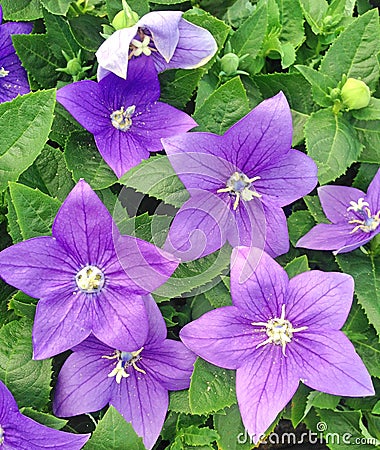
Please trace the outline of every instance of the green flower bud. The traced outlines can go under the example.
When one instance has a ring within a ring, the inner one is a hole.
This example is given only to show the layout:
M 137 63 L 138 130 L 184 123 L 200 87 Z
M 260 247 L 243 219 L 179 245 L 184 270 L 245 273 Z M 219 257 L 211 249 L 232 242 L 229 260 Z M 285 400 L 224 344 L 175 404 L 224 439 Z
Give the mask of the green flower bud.
M 74 58 L 67 62 L 66 73 L 68 73 L 70 75 L 77 75 L 82 69 L 81 61 L 77 58 Z
M 222 71 L 227 75 L 233 75 L 237 70 L 239 66 L 239 57 L 233 53 L 227 53 L 221 58 L 220 62 Z
M 123 10 L 117 13 L 112 21 L 112 26 L 117 30 L 123 29 L 124 28 L 131 27 L 137 23 L 139 19 L 139 18 L 138 14 L 131 9 L 127 3 L 123 0 Z
M 348 110 L 355 109 L 360 109 L 365 107 L 369 104 L 371 96 L 369 87 L 362 81 L 354 78 L 348 78 L 341 90 L 341 97 L 344 105 Z

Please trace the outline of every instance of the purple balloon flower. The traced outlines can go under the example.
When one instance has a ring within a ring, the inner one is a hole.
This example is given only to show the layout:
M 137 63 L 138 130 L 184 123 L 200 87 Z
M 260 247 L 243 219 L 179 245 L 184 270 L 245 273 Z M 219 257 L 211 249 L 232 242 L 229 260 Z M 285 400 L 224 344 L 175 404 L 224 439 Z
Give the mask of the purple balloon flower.
M 185 113 L 169 105 L 158 101 L 160 94 L 159 80 L 152 61 L 148 60 L 144 57 L 131 62 L 127 80 L 122 79 L 113 74 L 108 75 L 98 83 L 88 80 L 80 81 L 66 86 L 58 90 L 57 99 L 73 116 L 84 128 L 94 135 L 95 141 L 101 155 L 118 177 L 122 176 L 126 171 L 140 163 L 144 159 L 149 157 L 150 152 L 162 150 L 161 138 L 174 136 L 179 133 L 185 132 L 197 125 L 195 121 Z
M 72 450 L 80 450 L 89 438 L 90 434 L 82 435 L 77 435 L 56 430 L 47 427 L 25 416 L 19 412 L 15 399 L 5 385 L 0 380 L 0 448 L 3 450 L 36 450 L 49 449 Z
M 0 103 L 12 100 L 14 98 L 18 95 L 22 95 L 30 92 L 30 89 L 26 72 L 22 66 L 13 46 L 12 42 L 11 35 L 16 34 L 27 34 L 31 33 L 33 26 L 31 23 L 15 22 L 2 23 L 3 14 L 1 4 L 0 6 Z
M 73 353 L 64 364 L 59 374 L 54 397 L 53 410 L 57 416 L 66 417 L 99 410 L 108 404 L 113 405 L 134 428 L 138 435 L 142 437 L 146 448 L 151 449 L 156 441 L 162 428 L 168 407 L 168 390 L 181 390 L 189 387 L 195 356 L 180 342 L 166 339 L 167 332 L 165 322 L 152 296 L 147 296 L 146 304 L 149 323 L 149 329 L 147 338 L 141 347 L 119 346 L 116 350 L 91 337 L 73 349 Z
M 62 205 L 55 218 L 52 231 L 53 237 L 37 237 L 11 246 L 0 253 L 0 276 L 7 282 L 33 297 L 41 298 L 37 305 L 33 331 L 34 359 L 42 359 L 58 354 L 80 343 L 92 333 L 106 344 L 116 348 L 123 346 L 139 348 L 144 344 L 148 331 L 148 326 L 143 295 L 151 292 L 166 281 L 179 264 L 174 258 L 148 242 L 129 236 L 120 235 L 108 211 L 88 184 L 81 179 L 71 192 Z
M 380 232 L 380 169 L 379 169 L 368 188 L 367 194 L 358 189 L 344 186 L 325 186 L 318 188 L 318 193 L 321 204 L 326 216 L 331 222 L 331 224 L 319 223 L 297 242 L 296 246 L 310 249 L 321 250 L 334 250 L 334 254 L 349 252 L 367 243 Z
M 280 93 L 274 97 L 264 101 L 229 129 L 223 136 L 202 132 L 187 133 L 162 141 L 171 163 L 192 197 L 184 204 L 175 217 L 170 229 L 166 248 L 185 260 L 194 259 L 208 254 L 218 249 L 227 241 L 234 247 L 239 245 L 261 247 L 273 257 L 288 252 L 289 242 L 286 220 L 282 207 L 291 203 L 310 192 L 317 185 L 317 168 L 312 159 L 299 151 L 291 149 L 292 135 L 292 120 L 289 106 L 284 95 Z
M 223 307 L 209 312 L 184 327 L 180 334 L 181 340 L 194 352 L 211 363 L 227 369 L 237 369 L 236 387 L 238 402 L 243 422 L 247 430 L 257 442 L 296 392 L 300 380 L 309 387 L 334 395 L 351 396 L 366 396 L 374 394 L 370 376 L 350 341 L 340 330 L 348 315 L 352 302 L 354 282 L 351 276 L 345 274 L 314 271 L 303 273 L 289 280 L 285 270 L 266 254 L 262 254 L 260 263 L 254 272 L 249 258 L 250 248 L 240 247 L 233 252 L 231 275 L 231 291 L 233 306 Z
M 182 18 L 182 11 L 154 11 L 143 16 L 134 26 L 118 30 L 109 37 L 99 48 L 96 54 L 99 63 L 98 80 L 102 79 L 107 73 L 111 72 L 125 79 L 131 58 L 145 55 L 152 59 L 158 72 L 171 68 L 179 68 L 188 69 L 200 67 L 208 62 L 217 51 L 217 43 L 209 31 L 191 23 Z

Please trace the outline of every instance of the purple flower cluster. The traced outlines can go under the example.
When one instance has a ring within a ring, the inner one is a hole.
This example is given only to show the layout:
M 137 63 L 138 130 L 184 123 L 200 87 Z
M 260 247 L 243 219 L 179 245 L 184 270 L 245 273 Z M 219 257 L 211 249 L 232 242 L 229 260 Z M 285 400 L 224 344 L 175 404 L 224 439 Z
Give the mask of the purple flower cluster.
M 335 395 L 364 396 L 375 393 L 368 373 L 353 346 L 341 330 L 351 307 L 354 283 L 348 274 L 311 271 L 290 279 L 273 258 L 289 251 L 288 231 L 283 207 L 311 192 L 317 185 L 317 166 L 311 158 L 292 148 L 292 125 L 290 108 L 282 92 L 260 104 L 222 135 L 188 131 L 197 125 L 189 115 L 159 101 L 160 87 L 157 72 L 169 68 L 193 68 L 205 63 L 216 53 L 216 43 L 209 32 L 184 20 L 180 11 L 165 11 L 148 13 L 133 26 L 115 32 L 98 50 L 99 82 L 87 80 L 66 85 L 57 92 L 57 99 L 85 129 L 92 133 L 100 153 L 118 177 L 163 147 L 191 197 L 175 215 L 163 250 L 150 243 L 120 233 L 110 213 L 86 181 L 80 180 L 65 200 L 55 218 L 51 236 L 35 237 L 7 248 L 0 253 L 0 276 L 8 283 L 38 299 L 33 330 L 33 359 L 44 359 L 72 349 L 59 374 L 52 407 L 57 416 L 67 417 L 97 411 L 109 404 L 116 408 L 151 450 L 160 434 L 168 407 L 168 391 L 188 388 L 196 355 L 220 367 L 237 370 L 236 390 L 242 420 L 256 443 L 293 396 L 301 380 L 306 386 Z M 183 342 L 167 339 L 166 324 L 151 293 L 169 279 L 180 262 L 197 259 L 219 250 L 227 241 L 234 248 L 231 261 L 231 292 L 233 306 L 219 308 L 186 325 L 179 334 Z M 380 231 L 380 170 L 365 193 L 353 188 L 328 186 L 318 189 L 322 206 L 332 224 L 319 224 L 297 243 L 303 247 L 344 252 L 365 244 Z M 89 438 L 48 429 L 21 415 L 8 389 L 0 383 L 0 446 L 11 449 L 44 448 L 79 449 Z M 28 90 L 21 81 L 25 75 L 12 46 L 10 33 L 31 32 L 29 25 L 8 23 L 0 26 L 0 101 Z M 20 87 L 3 93 L 7 80 Z M 28 447 L 22 442 L 27 435 Z

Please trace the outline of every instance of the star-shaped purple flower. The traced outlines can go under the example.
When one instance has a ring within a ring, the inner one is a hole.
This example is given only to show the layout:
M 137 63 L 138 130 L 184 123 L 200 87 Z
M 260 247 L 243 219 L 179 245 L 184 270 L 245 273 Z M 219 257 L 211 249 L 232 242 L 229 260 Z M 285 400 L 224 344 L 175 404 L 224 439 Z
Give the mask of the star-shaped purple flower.
M 182 341 L 194 352 L 211 363 L 227 369 L 237 369 L 236 386 L 238 402 L 243 422 L 256 443 L 296 392 L 300 380 L 309 387 L 334 395 L 351 396 L 366 396 L 374 394 L 370 376 L 350 341 L 340 330 L 348 315 L 352 302 L 354 282 L 351 276 L 345 274 L 314 271 L 303 273 L 289 280 L 285 270 L 266 254 L 262 254 L 260 263 L 254 272 L 249 256 L 250 248 L 240 247 L 232 252 L 231 291 L 233 306 L 223 307 L 207 313 L 184 327 L 180 334 Z
M 145 57 L 131 62 L 127 80 L 122 79 L 113 74 L 108 75 L 98 83 L 88 80 L 81 81 L 65 86 L 57 91 L 57 101 L 61 103 L 85 129 L 94 135 L 95 141 L 101 155 L 119 178 L 127 171 L 139 163 L 144 159 L 149 157 L 150 152 L 162 150 L 161 138 L 174 136 L 179 133 L 185 132 L 197 125 L 195 121 L 185 113 L 167 104 L 158 101 L 160 94 L 159 80 L 152 61 L 144 60 Z
M 171 68 L 179 68 L 188 69 L 200 67 L 208 62 L 217 51 L 217 43 L 209 31 L 191 23 L 182 18 L 183 12 L 179 11 L 154 11 L 143 16 L 134 26 L 118 30 L 109 37 L 99 48 L 96 54 L 99 64 L 98 79 L 102 79 L 107 73 L 111 72 L 125 79 L 132 55 L 135 58 L 145 55 L 152 59 L 158 72 Z
M 304 236 L 297 242 L 296 246 L 317 250 L 334 250 L 334 254 L 349 252 L 367 243 L 380 232 L 380 169 L 379 169 L 368 188 L 367 194 L 356 188 L 343 186 L 325 186 L 318 188 L 318 193 L 321 204 L 326 216 L 331 222 L 331 224 L 320 223 L 315 226 Z
M 53 409 L 56 416 L 67 417 L 99 410 L 108 404 L 113 405 L 134 428 L 137 434 L 141 436 L 147 449 L 151 449 L 156 441 L 162 428 L 168 407 L 168 390 L 181 390 L 189 387 L 195 356 L 180 342 L 166 339 L 166 325 L 158 307 L 151 296 L 147 296 L 146 302 L 149 324 L 148 338 L 141 346 L 119 346 L 116 350 L 91 337 L 73 349 L 73 353 L 64 364 L 59 374 L 54 397 Z
M 48 449 L 71 450 L 80 450 L 91 435 L 77 435 L 56 430 L 47 427 L 25 416 L 19 412 L 15 399 L 5 385 L 0 380 L 0 448 L 3 450 L 37 450 Z
M 34 359 L 43 359 L 67 350 L 80 343 L 92 333 L 98 338 L 114 348 L 126 347 L 139 348 L 145 343 L 148 327 L 143 295 L 151 292 L 168 279 L 178 265 L 175 259 L 152 244 L 133 237 L 120 235 L 109 212 L 88 184 L 82 180 L 73 189 L 62 205 L 55 218 L 52 231 L 53 237 L 37 237 L 11 246 L 0 253 L 0 276 L 7 282 L 33 297 L 41 298 L 37 305 L 33 331 Z
M 317 168 L 312 159 L 299 151 L 291 149 L 292 135 L 292 120 L 289 106 L 284 95 L 280 93 L 274 97 L 264 101 L 221 136 L 205 132 L 186 133 L 172 138 L 163 139 L 163 145 L 175 170 L 189 192 L 191 197 L 178 212 L 171 226 L 166 247 L 182 259 L 189 260 L 206 255 L 218 249 L 227 241 L 234 247 L 239 245 L 261 247 L 273 257 L 288 252 L 289 242 L 286 220 L 282 207 L 291 203 L 310 192 L 317 185 Z
M 22 95 L 30 92 L 30 89 L 26 72 L 21 63 L 16 53 L 12 43 L 11 35 L 16 34 L 30 34 L 34 25 L 30 23 L 14 22 L 2 23 L 3 14 L 1 4 L 0 6 L 0 103 L 12 100 L 14 98 L 18 95 Z

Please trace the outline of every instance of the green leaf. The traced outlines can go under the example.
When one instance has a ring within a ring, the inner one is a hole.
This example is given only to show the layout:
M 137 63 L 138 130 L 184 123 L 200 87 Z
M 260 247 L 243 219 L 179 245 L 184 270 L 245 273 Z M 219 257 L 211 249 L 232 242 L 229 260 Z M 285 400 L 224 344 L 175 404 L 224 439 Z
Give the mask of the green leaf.
M 380 378 L 380 366 L 378 362 L 380 359 L 380 348 L 379 337 L 376 333 L 372 327 L 367 330 L 362 330 L 354 334 L 349 335 L 350 339 L 354 345 L 356 350 L 366 366 L 370 374 L 375 377 Z
M 302 383 L 300 383 L 298 388 L 292 399 L 291 404 L 290 418 L 293 426 L 295 428 L 300 424 L 308 413 L 306 410 L 306 405 L 308 396 L 310 392 L 310 388 L 309 388 Z
M 359 334 L 359 339 L 361 339 L 361 334 L 367 331 L 370 326 L 368 320 L 362 307 L 357 302 L 355 298 L 349 314 L 349 315 L 344 325 L 343 330 L 347 335 L 350 339 L 358 336 Z
M 183 3 L 189 0 L 151 0 L 151 3 L 159 4 L 170 5 L 176 4 Z
M 194 295 L 202 291 L 206 290 L 211 286 L 219 282 L 220 278 L 229 268 L 231 249 L 227 244 L 218 251 L 197 260 L 185 263 L 181 263 L 167 282 L 154 291 L 155 294 L 165 298 L 174 298 L 186 294 Z
M 287 264 L 284 268 L 290 278 L 291 278 L 299 274 L 310 270 L 309 264 L 308 263 L 308 259 L 306 255 L 302 255 L 302 256 L 294 258 L 292 261 Z
M 367 107 L 356 110 L 352 110 L 351 112 L 354 117 L 359 120 L 380 120 L 380 99 L 372 97 L 371 96 L 370 102 Z
M 308 396 L 307 400 L 306 411 L 305 415 L 312 407 L 323 409 L 327 409 L 334 410 L 340 402 L 340 396 L 331 395 L 326 393 L 316 391 L 312 391 Z
M 65 15 L 67 12 L 72 1 L 73 0 L 41 0 L 42 5 L 47 9 L 50 13 L 60 15 Z
M 370 163 L 379 164 L 380 158 L 380 120 L 373 120 L 369 121 L 355 121 L 354 124 L 355 130 L 357 131 L 360 142 L 362 143 L 364 148 L 362 152 L 359 156 L 358 161 L 363 162 Z
M 38 300 L 28 296 L 21 291 L 19 291 L 13 295 L 8 304 L 8 308 L 13 310 L 16 315 L 20 317 L 25 317 L 31 320 L 34 320 L 36 307 Z
M 308 196 L 303 197 L 303 199 L 308 209 L 317 223 L 330 223 L 329 221 L 326 217 L 324 213 L 318 196 L 312 196 L 308 195 Z
M 29 407 L 24 407 L 26 408 L 22 408 L 20 412 L 26 416 L 50 428 L 58 430 L 62 429 L 68 422 L 67 420 L 61 419 L 49 414 L 41 412 Z
M 276 0 L 280 16 L 281 29 L 280 40 L 283 42 L 291 44 L 293 49 L 299 47 L 303 42 L 305 38 L 303 25 L 304 21 L 302 10 L 299 2 L 294 2 L 294 0 Z
M 380 281 L 379 258 L 375 259 L 369 255 L 366 255 L 358 249 L 353 252 L 345 254 L 340 254 L 336 256 L 336 260 L 342 271 L 351 275 L 355 281 L 355 292 L 359 302 L 363 307 L 369 321 L 375 328 L 380 335 Z
M 112 406 L 110 406 L 104 416 L 99 422 L 95 430 L 90 439 L 83 448 L 85 450 L 107 450 L 111 449 L 116 450 L 121 450 L 125 449 L 132 450 L 145 450 L 142 439 L 138 437 L 132 426 L 129 422 L 126 422 L 122 415 Z
M 239 77 L 235 77 L 224 84 L 211 94 L 195 112 L 193 116 L 195 121 L 200 125 L 196 131 L 208 131 L 218 134 L 222 134 L 231 126 L 248 113 L 250 109 L 246 93 L 243 85 Z
M 93 189 L 104 189 L 114 184 L 118 180 L 110 167 L 105 162 L 102 158 L 97 148 L 92 135 L 86 132 L 73 132 L 70 136 L 65 147 L 64 157 L 68 168 L 72 173 L 73 177 L 76 182 L 83 178 L 90 184 Z
M 373 179 L 378 170 L 379 169 L 378 164 L 366 164 L 364 163 L 360 165 L 358 172 L 353 182 L 353 187 L 354 187 L 363 191 L 367 191 L 367 189 L 370 183 Z
M 225 409 L 225 414 L 217 414 L 213 416 L 214 426 L 219 435 L 219 439 L 217 441 L 218 445 L 221 450 L 251 450 L 254 444 L 251 440 L 242 422 L 239 409 L 237 405 L 235 405 Z
M 42 9 L 40 5 L 39 0 L 2 0 L 1 5 L 3 9 L 4 19 L 9 20 L 21 21 L 24 20 L 34 20 L 42 17 Z
M 239 56 L 250 55 L 241 62 L 241 69 L 252 73 L 252 65 L 255 59 L 258 55 L 263 45 L 267 30 L 268 16 L 267 7 L 265 4 L 254 11 L 244 22 L 233 35 L 230 40 L 233 51 Z
M 22 172 L 33 163 L 36 158 L 41 152 L 44 146 L 50 131 L 53 119 L 53 112 L 55 100 L 55 90 L 36 92 L 15 98 L 11 103 L 6 102 L 0 105 L 0 134 L 1 138 L 0 161 L 0 192 L 6 189 L 8 181 L 16 181 Z
M 204 69 L 200 68 L 191 70 L 179 69 L 167 70 L 159 74 L 161 89 L 161 94 L 160 101 L 167 103 L 179 109 L 184 109 L 186 105 L 190 100 L 204 72 Z
M 210 445 L 220 437 L 217 432 L 207 427 L 200 428 L 196 426 L 192 425 L 192 426 L 186 428 L 182 430 L 181 435 L 184 442 L 188 445 L 197 447 L 201 447 Z
M 228 306 L 232 305 L 231 295 L 225 284 L 221 281 L 209 290 L 204 292 L 204 294 L 207 299 L 214 308 L 218 308 L 224 306 Z
M 51 132 L 49 136 L 49 139 L 56 142 L 63 148 L 64 148 L 68 138 L 73 131 L 79 131 L 83 129 L 79 124 L 63 106 L 56 102 L 54 113 L 54 118 Z
M 323 19 L 327 12 L 329 6 L 326 0 L 300 0 L 300 4 L 306 20 L 310 26 L 314 34 L 318 34 L 322 33 L 323 25 Z
M 123 175 L 119 181 L 126 186 L 163 201 L 168 204 L 179 207 L 189 198 L 189 194 L 179 179 L 171 165 L 167 156 L 157 155 L 141 162 L 139 165 L 133 168 Z
M 7 386 L 15 397 L 19 407 L 26 406 L 41 409 L 45 407 L 49 401 L 51 376 L 51 359 L 40 361 L 32 360 L 32 321 L 23 319 L 18 321 L 13 321 L 3 326 L 0 330 L 0 378 Z
M 170 400 L 169 406 L 169 410 L 174 412 L 186 414 L 191 414 L 191 411 L 189 401 L 189 390 L 183 390 L 179 391 L 171 391 L 169 396 Z
M 70 29 L 77 43 L 82 47 L 87 50 L 91 52 L 95 52 L 104 41 L 100 34 L 102 31 L 102 26 L 105 22 L 104 18 L 99 17 L 92 15 L 87 14 L 74 17 L 69 20 Z
M 190 407 L 193 414 L 206 415 L 219 411 L 224 408 L 236 404 L 235 379 L 235 371 L 220 368 L 209 363 L 198 357 L 194 365 L 194 371 L 191 378 L 191 382 L 189 392 Z
M 17 315 L 12 312 L 10 312 L 8 307 L 9 301 L 16 290 L 11 286 L 0 280 L 0 326 L 10 322 L 18 319 Z
M 373 408 L 372 413 L 375 414 L 380 414 L 380 399 Z
M 324 107 L 328 107 L 332 105 L 333 101 L 329 97 L 330 90 L 337 86 L 334 80 L 333 80 L 327 75 L 311 68 L 311 67 L 299 65 L 296 65 L 297 70 L 298 70 L 312 86 L 313 98 L 316 103 L 320 106 Z
M 244 21 L 252 14 L 254 8 L 249 0 L 237 0 L 234 4 L 228 7 L 222 19 L 230 25 L 235 28 L 239 28 Z
M 306 143 L 308 154 L 317 163 L 318 169 L 318 179 L 322 185 L 334 180 L 344 173 L 350 165 L 358 159 L 362 148 L 354 128 L 351 125 L 343 116 L 333 114 L 332 110 L 323 109 L 311 114 L 311 115 L 305 126 L 305 131 Z
M 10 197 L 13 204 L 21 234 L 24 240 L 39 236 L 50 235 L 53 221 L 62 203 L 58 199 L 54 199 L 47 195 L 39 191 L 17 183 L 10 183 Z
M 315 221 L 309 211 L 297 211 L 293 212 L 287 220 L 288 224 L 290 243 L 291 242 L 294 247 L 297 241 L 309 231 L 315 225 Z
M 360 79 L 366 83 L 371 89 L 375 89 L 379 76 L 379 65 L 377 57 L 380 50 L 380 35 L 379 18 L 377 9 L 374 9 L 357 18 L 341 33 L 328 50 L 323 59 L 320 66 L 320 72 L 325 73 L 337 83 L 342 80 L 342 75 L 345 74 L 349 77 Z
M 7 223 L 8 227 L 7 230 L 12 239 L 13 243 L 21 242 L 23 239 L 18 221 L 16 212 L 10 196 L 9 191 L 5 191 L 5 198 L 7 206 L 8 211 L 6 215 L 7 219 Z

